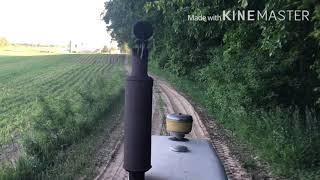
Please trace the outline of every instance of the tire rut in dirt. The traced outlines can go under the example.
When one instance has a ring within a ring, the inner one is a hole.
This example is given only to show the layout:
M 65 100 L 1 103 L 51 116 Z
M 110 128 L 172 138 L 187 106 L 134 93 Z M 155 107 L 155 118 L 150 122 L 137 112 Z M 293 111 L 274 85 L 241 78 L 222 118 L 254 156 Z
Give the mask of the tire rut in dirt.
M 162 91 L 162 97 L 165 103 L 169 110 L 171 114 L 173 109 L 175 113 L 185 113 L 193 116 L 194 121 L 193 124 L 193 129 L 189 137 L 194 138 L 208 138 L 216 151 L 224 166 L 228 179 L 233 180 L 239 180 L 250 179 L 246 171 L 241 165 L 239 161 L 233 156 L 228 147 L 225 143 L 215 136 L 210 136 L 205 125 L 191 103 L 185 98 L 171 87 L 165 82 L 161 80 L 156 77 L 153 78 L 158 80 L 157 81 Z M 184 107 L 179 107 L 179 105 L 182 106 Z

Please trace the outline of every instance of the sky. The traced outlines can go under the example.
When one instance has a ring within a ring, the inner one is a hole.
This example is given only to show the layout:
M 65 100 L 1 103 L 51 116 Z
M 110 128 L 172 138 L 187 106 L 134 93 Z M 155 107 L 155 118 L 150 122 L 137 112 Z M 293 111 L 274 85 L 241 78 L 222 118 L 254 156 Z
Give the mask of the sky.
M 100 15 L 104 10 L 104 2 L 107 0 L 0 0 L 0 36 L 7 38 L 10 42 L 17 43 L 53 44 L 62 45 L 67 45 L 70 40 L 77 43 L 81 43 L 90 48 L 101 48 L 105 45 L 115 47 L 117 43 L 113 42 L 111 46 L 111 36 L 106 32 L 106 24 L 101 19 Z

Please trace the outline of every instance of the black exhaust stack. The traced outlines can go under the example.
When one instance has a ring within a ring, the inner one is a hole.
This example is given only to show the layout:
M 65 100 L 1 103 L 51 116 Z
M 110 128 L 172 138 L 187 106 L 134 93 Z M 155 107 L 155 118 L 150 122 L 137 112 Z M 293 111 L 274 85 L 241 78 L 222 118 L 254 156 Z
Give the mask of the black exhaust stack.
M 134 34 L 138 40 L 136 42 L 138 47 L 132 49 L 132 70 L 131 75 L 128 76 L 126 84 L 125 95 L 125 122 L 124 145 L 124 169 L 129 172 L 129 180 L 144 180 L 145 174 L 151 167 L 151 130 L 152 108 L 152 95 L 153 79 L 147 75 L 148 56 L 147 41 L 152 35 L 153 31 L 152 26 L 146 22 L 140 21 L 134 25 Z

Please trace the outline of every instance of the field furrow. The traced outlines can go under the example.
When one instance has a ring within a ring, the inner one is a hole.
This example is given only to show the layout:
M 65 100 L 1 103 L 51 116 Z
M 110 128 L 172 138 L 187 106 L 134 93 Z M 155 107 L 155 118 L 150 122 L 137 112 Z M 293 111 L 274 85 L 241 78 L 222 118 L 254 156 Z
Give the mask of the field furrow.
M 1 104 L 0 111 L 0 134 L 2 138 L 0 138 L 0 145 L 8 141 L 8 139 L 16 134 L 20 134 L 22 129 L 30 128 L 31 125 L 30 120 L 31 115 L 38 111 L 36 105 L 41 97 L 45 98 L 49 96 L 57 98 L 69 99 L 73 99 L 80 89 L 83 89 L 96 86 L 96 78 L 101 78 L 105 81 L 112 83 L 114 81 L 113 76 L 120 73 L 119 68 L 121 63 L 117 63 L 114 59 L 121 60 L 125 58 L 111 58 L 107 55 L 88 55 L 65 55 L 57 56 L 31 57 L 11 57 L 7 59 L 4 57 L 0 57 L 0 100 Z

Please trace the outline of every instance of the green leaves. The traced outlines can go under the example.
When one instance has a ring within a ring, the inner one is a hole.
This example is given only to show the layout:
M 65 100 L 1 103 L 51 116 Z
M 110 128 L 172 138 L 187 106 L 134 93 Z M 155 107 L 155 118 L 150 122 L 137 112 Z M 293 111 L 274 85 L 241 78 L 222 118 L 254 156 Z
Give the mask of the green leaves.
M 320 5 L 317 5 L 315 8 L 312 18 L 312 20 L 314 23 L 314 30 L 313 33 L 312 31 L 310 35 L 317 39 L 320 47 Z
M 248 5 L 248 0 L 238 0 L 239 4 L 240 3 L 242 8 L 246 8 Z
M 273 151 L 272 161 L 275 161 L 275 157 L 281 157 L 291 169 L 297 168 L 296 163 L 303 162 L 303 158 L 299 153 L 306 150 L 296 142 L 308 140 L 305 139 L 313 133 L 305 134 L 301 133 L 302 139 L 288 137 L 288 131 L 305 131 L 305 127 L 292 125 L 291 119 L 303 124 L 306 119 L 305 112 L 309 109 L 316 109 L 316 115 L 312 115 L 312 125 L 319 129 L 320 125 L 318 123 L 320 95 L 320 5 L 311 0 L 289 0 L 285 1 L 271 0 L 262 1 L 254 0 L 233 0 L 229 1 L 207 0 L 202 1 L 194 0 L 179 0 L 167 1 L 163 0 L 151 1 L 139 1 L 129 7 L 127 0 L 113 0 L 114 5 L 109 7 L 107 15 L 114 24 L 110 28 L 114 32 L 113 37 L 121 42 L 132 42 L 131 31 L 133 21 L 140 18 L 149 20 L 155 29 L 151 47 L 150 58 L 158 64 L 160 68 L 164 69 L 179 77 L 186 77 L 192 81 L 205 83 L 205 98 L 209 108 L 213 109 L 214 115 L 219 114 L 223 122 L 237 129 L 237 125 L 242 125 L 238 133 L 245 133 L 248 138 L 255 139 L 251 134 L 260 131 L 259 127 L 271 127 L 270 131 L 278 125 L 279 129 L 272 131 L 270 136 L 266 133 L 264 141 Z M 188 20 L 188 15 L 205 16 L 216 14 L 221 14 L 223 10 L 238 10 L 248 9 L 273 11 L 302 9 L 308 10 L 312 21 L 226 21 L 200 22 Z M 310 151 L 312 158 L 320 158 L 313 152 L 316 147 L 305 141 L 305 146 L 312 147 Z M 299 115 L 292 117 L 291 111 L 285 110 L 293 106 Z M 271 112 L 266 118 L 261 123 L 259 118 L 266 114 L 255 111 Z M 274 143 L 288 143 L 288 146 L 274 146 Z M 273 117 L 272 113 L 281 116 L 286 117 Z M 120 15 L 126 12 L 131 16 Z M 295 157 L 299 160 L 290 160 Z M 235 121 L 239 124 L 230 123 Z

